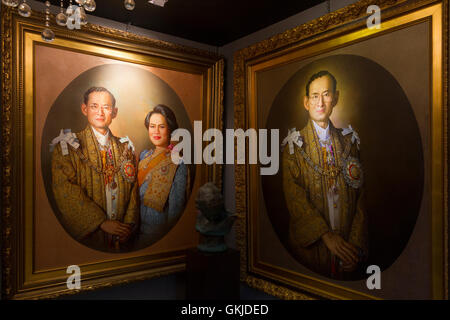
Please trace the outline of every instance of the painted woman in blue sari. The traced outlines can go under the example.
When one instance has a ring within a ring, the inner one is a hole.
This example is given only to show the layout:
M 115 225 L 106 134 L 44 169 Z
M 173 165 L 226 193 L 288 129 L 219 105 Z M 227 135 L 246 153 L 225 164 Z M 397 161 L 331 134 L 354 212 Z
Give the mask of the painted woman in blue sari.
M 183 212 L 187 198 L 187 193 L 189 181 L 189 174 L 187 166 L 182 162 L 178 164 L 173 163 L 171 159 L 171 153 L 173 146 L 170 141 L 171 133 L 178 128 L 178 126 L 174 112 L 168 107 L 164 105 L 157 105 L 153 110 L 148 113 L 145 119 L 145 127 L 147 128 L 150 140 L 155 147 L 154 149 L 141 151 L 138 169 L 138 176 L 140 199 L 140 231 L 138 239 L 138 248 L 142 248 L 154 243 L 162 238 L 176 223 Z

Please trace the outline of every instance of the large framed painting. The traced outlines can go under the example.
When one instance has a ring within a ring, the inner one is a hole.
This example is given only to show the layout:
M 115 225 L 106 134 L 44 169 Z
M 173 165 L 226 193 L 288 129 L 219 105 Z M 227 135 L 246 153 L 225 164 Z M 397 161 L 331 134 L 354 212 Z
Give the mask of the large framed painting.
M 3 275 L 2 296 L 8 299 L 45 298 L 183 271 L 185 267 L 186 250 L 197 245 L 195 195 L 199 187 L 210 180 L 221 186 L 221 169 L 219 165 L 195 164 L 184 155 L 182 161 L 174 161 L 172 155 L 177 149 L 173 134 L 177 128 L 193 134 L 194 121 L 200 121 L 204 130 L 211 128 L 222 129 L 223 59 L 214 53 L 147 38 L 112 29 L 88 24 L 80 30 L 71 31 L 54 26 L 55 38 L 52 42 L 43 41 L 44 16 L 37 14 L 25 19 L 15 11 L 2 7 L 2 241 Z
M 252 286 L 286 299 L 330 298 L 335 299 L 443 299 L 448 297 L 448 156 L 447 151 L 448 69 L 448 1 L 361 1 L 241 50 L 235 54 L 235 128 L 267 130 L 273 166 L 277 163 L 274 174 L 263 173 L 263 165 L 240 164 L 235 167 L 238 226 L 237 239 L 241 252 L 241 279 Z M 377 25 L 375 17 L 378 11 L 381 19 Z

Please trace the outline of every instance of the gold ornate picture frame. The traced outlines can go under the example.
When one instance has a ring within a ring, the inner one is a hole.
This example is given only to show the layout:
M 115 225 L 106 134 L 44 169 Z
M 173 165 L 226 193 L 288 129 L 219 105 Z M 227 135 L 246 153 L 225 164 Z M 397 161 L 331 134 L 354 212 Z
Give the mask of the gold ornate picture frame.
M 51 192 L 44 186 L 48 178 L 43 169 L 49 163 L 44 163 L 48 148 L 45 139 L 45 122 L 49 113 L 59 110 L 57 114 L 66 119 L 79 116 L 79 105 L 61 107 L 55 103 L 67 87 L 71 86 L 87 72 L 99 68 L 93 76 L 108 82 L 111 74 L 103 75 L 99 69 L 112 65 L 137 70 L 135 75 L 146 73 L 146 78 L 130 78 L 129 82 L 134 82 L 138 91 L 134 96 L 123 94 L 117 101 L 122 122 L 131 121 L 131 126 L 143 131 L 138 134 L 148 137 L 144 124 L 145 113 L 170 95 L 185 108 L 186 122 L 202 121 L 203 129 L 213 128 L 222 129 L 223 103 L 223 59 L 214 53 L 139 36 L 109 28 L 89 24 L 81 30 L 69 31 L 64 28 L 52 26 L 56 36 L 51 44 L 42 40 L 41 33 L 44 27 L 44 18 L 42 14 L 34 14 L 29 18 L 23 18 L 10 8 L 2 6 L 2 132 L 1 144 L 2 160 L 2 299 L 25 299 L 48 298 L 184 271 L 185 265 L 186 249 L 196 245 L 198 237 L 194 227 L 196 214 L 194 201 L 196 190 L 204 183 L 212 181 L 221 186 L 221 165 L 195 165 L 195 176 L 185 210 L 179 221 L 164 238 L 148 248 L 124 253 L 110 253 L 93 250 L 78 243 L 59 225 L 48 199 Z M 66 283 L 68 276 L 67 269 L 68 265 L 78 265 L 81 270 L 81 289 L 70 290 Z M 141 87 L 148 77 L 165 88 L 163 92 L 158 92 L 152 87 Z M 143 114 L 130 115 L 126 107 L 121 110 L 120 105 L 127 105 L 127 101 L 133 101 L 133 110 L 145 110 Z M 111 78 L 125 78 L 129 74 L 121 72 Z M 63 125 L 54 120 L 52 126 Z M 122 131 L 118 125 L 113 132 Z
M 336 76 L 339 100 L 330 119 L 338 128 L 351 124 L 361 140 L 360 151 L 365 178 L 365 191 L 368 203 L 369 239 L 374 257 L 370 252 L 359 278 L 348 281 L 343 278 L 335 279 L 307 268 L 295 257 L 289 243 L 289 216 L 285 197 L 282 155 L 283 150 L 280 145 L 279 171 L 275 176 L 261 176 L 259 165 L 235 165 L 237 225 L 237 241 L 241 254 L 241 280 L 251 286 L 283 299 L 448 299 L 448 57 L 448 1 L 361 1 L 236 52 L 234 58 L 234 98 L 235 128 L 279 130 L 279 144 L 291 128 L 301 129 L 306 122 L 308 114 L 303 107 L 306 86 L 309 76 L 325 69 Z M 381 289 L 369 289 L 367 282 L 372 273 L 366 272 L 366 268 L 380 260 Z M 381 9 L 381 28 L 368 28 L 367 21 L 370 16 L 366 9 L 373 4 Z M 401 147 L 397 140 L 397 125 L 406 132 L 404 144 L 408 146 L 402 153 L 405 158 L 395 156 Z M 411 188 L 411 193 L 400 191 L 395 187 Z M 404 160 L 414 152 L 416 160 Z M 398 192 L 399 203 L 390 197 Z M 396 126 L 393 119 L 400 119 Z M 386 204 L 375 204 L 386 200 Z

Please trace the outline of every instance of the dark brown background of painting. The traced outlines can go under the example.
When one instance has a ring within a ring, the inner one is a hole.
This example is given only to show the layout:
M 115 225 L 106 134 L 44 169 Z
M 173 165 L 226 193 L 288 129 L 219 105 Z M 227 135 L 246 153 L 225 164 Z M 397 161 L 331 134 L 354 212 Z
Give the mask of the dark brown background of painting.
M 130 63 L 43 46 L 37 44 L 36 49 L 35 74 L 37 75 L 35 93 L 35 172 L 36 176 L 34 230 L 34 271 L 42 271 L 74 264 L 80 265 L 115 259 L 147 255 L 192 247 L 197 243 L 198 237 L 194 229 L 196 213 L 193 197 L 190 197 L 184 212 L 177 224 L 162 240 L 145 249 L 129 253 L 119 254 L 105 253 L 91 249 L 79 243 L 68 235 L 57 219 L 48 200 L 41 169 L 41 147 L 44 125 L 51 107 L 61 92 L 68 86 L 71 81 L 84 72 L 94 67 L 112 63 L 123 66 L 135 67 L 152 73 L 160 78 L 173 89 L 185 108 L 192 126 L 194 120 L 202 120 L 201 109 L 202 77 L 198 75 L 138 65 Z M 123 136 L 127 135 L 134 140 L 127 129 L 131 123 L 138 130 L 143 129 L 135 143 L 138 152 L 145 146 L 148 140 L 143 123 L 143 119 L 153 103 L 167 100 L 162 93 L 159 97 L 156 93 L 154 101 L 146 100 L 138 101 L 132 105 L 126 105 L 132 101 L 136 101 L 140 97 L 121 95 L 116 96 L 119 109 L 118 117 L 112 122 L 111 129 L 116 136 Z M 71 107 L 74 117 L 78 118 L 79 104 Z M 200 186 L 198 178 L 194 183 L 192 193 Z M 153 88 L 143 88 L 150 97 Z M 133 112 L 125 113 L 128 107 L 135 108 Z M 140 79 L 128 79 L 138 83 Z M 126 77 L 126 73 L 118 76 Z
M 409 101 L 420 132 L 420 137 L 424 158 L 424 190 L 422 199 L 412 199 L 412 201 L 420 201 L 420 211 L 411 237 L 400 240 L 407 244 L 392 265 L 382 272 L 382 291 L 372 291 L 367 289 L 365 280 L 348 282 L 332 281 L 333 283 L 385 298 L 431 298 L 431 247 L 430 222 L 431 218 L 430 203 L 430 142 L 429 69 L 429 26 L 426 22 L 400 30 L 314 57 L 291 63 L 258 73 L 257 77 L 258 107 L 258 127 L 265 127 L 272 106 L 282 88 L 295 73 L 310 63 L 324 57 L 341 54 L 351 54 L 369 58 L 390 72 L 405 93 Z M 279 201 L 271 197 L 266 200 L 260 197 L 259 208 L 259 224 L 258 255 L 261 262 L 266 263 L 328 281 L 329 279 L 312 272 L 295 260 L 284 247 L 267 214 L 265 201 Z M 360 95 L 354 88 L 347 88 L 341 79 L 341 92 L 340 101 L 333 112 L 332 120 L 338 128 L 352 123 L 352 114 L 344 111 L 349 107 L 354 110 L 358 110 L 358 106 L 351 106 L 352 97 Z M 391 222 L 412 224 L 411 217 L 404 221 L 395 216 L 389 221 L 379 221 L 379 239 L 384 235 L 383 225 L 392 230 Z M 385 114 L 383 119 L 374 130 L 385 130 L 385 123 L 389 123 L 389 115 Z M 303 87 L 298 93 L 298 97 L 291 102 L 298 105 L 301 101 L 304 91 Z M 369 141 L 361 136 L 362 144 L 387 143 L 383 141 Z M 370 152 L 364 144 L 361 149 L 363 153 Z M 280 139 L 284 138 L 286 132 L 280 132 Z M 390 159 L 392 165 L 396 166 L 396 159 Z M 349 66 L 348 70 L 350 74 L 354 66 Z M 396 142 L 395 145 L 401 148 L 400 143 Z M 262 184 L 259 191 L 263 194 Z M 387 193 L 393 191 L 386 188 Z M 403 126 L 403 121 L 397 125 Z M 297 127 L 302 127 L 300 122 Z M 340 117 L 345 113 L 346 117 Z

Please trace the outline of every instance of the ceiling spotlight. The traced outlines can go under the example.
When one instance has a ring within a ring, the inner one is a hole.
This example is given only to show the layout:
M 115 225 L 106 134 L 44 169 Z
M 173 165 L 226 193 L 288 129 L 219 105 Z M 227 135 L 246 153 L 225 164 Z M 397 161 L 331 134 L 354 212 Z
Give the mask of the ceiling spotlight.
M 169 0 L 148 0 L 148 2 L 154 5 L 161 6 L 159 7 L 164 7 L 165 3 Z

